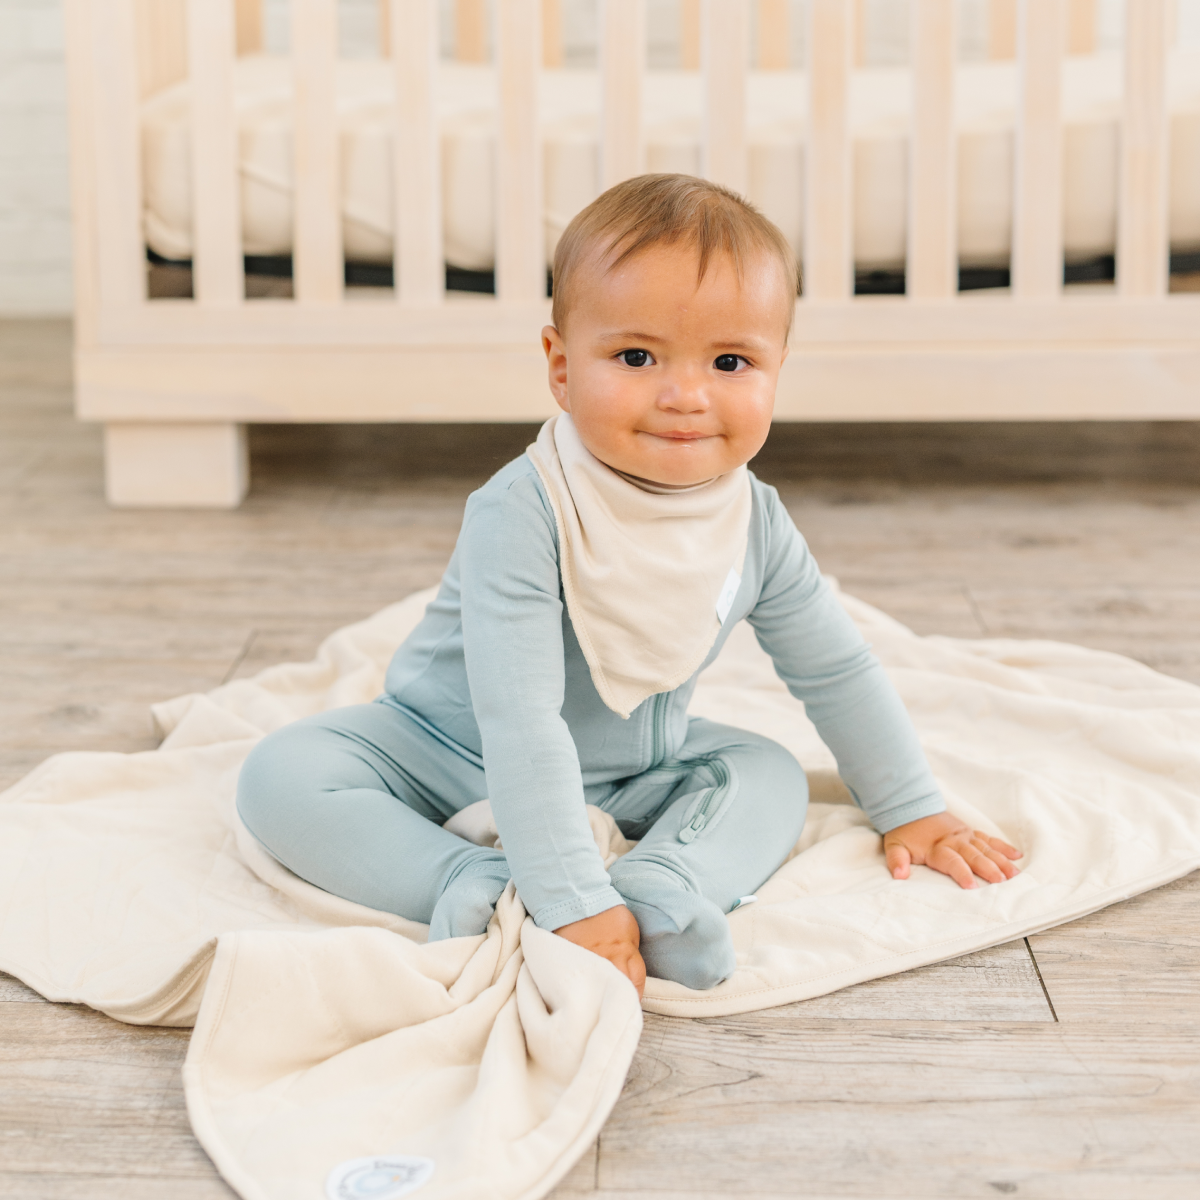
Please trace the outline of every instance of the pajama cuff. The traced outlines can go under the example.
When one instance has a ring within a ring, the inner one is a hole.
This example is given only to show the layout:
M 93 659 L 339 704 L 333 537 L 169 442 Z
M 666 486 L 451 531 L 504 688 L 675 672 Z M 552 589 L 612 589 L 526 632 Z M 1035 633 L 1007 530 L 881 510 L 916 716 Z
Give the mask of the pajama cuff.
M 614 887 L 609 885 L 591 893 L 554 904 L 538 912 L 534 918 L 536 926 L 552 931 L 565 925 L 597 915 L 612 908 L 624 904 L 624 900 Z
M 946 811 L 945 801 L 939 793 L 909 803 L 873 818 L 872 822 L 879 834 L 884 834 L 906 823 L 925 817 L 938 814 Z

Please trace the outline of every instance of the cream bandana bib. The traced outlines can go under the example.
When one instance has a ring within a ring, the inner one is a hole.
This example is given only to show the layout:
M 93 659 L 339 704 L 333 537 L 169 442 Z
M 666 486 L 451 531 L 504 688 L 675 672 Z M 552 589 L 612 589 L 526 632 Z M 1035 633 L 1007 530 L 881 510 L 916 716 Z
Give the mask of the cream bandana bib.
M 745 466 L 692 488 L 647 490 L 600 462 L 584 447 L 568 413 L 547 420 L 528 452 L 548 493 L 556 519 L 560 548 L 560 568 L 568 611 L 600 698 L 624 719 L 649 696 L 679 687 L 697 670 L 711 648 L 732 605 L 743 568 L 751 508 L 751 487 Z

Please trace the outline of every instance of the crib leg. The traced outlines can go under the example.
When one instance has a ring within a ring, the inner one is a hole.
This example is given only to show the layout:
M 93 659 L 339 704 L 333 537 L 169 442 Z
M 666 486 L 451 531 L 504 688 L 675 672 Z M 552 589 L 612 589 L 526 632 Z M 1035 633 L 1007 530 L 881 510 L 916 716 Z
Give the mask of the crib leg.
M 249 483 L 249 461 L 246 425 L 233 423 L 161 423 L 125 422 L 105 424 L 106 497 L 113 507 L 174 508 L 237 508 L 247 492 Z

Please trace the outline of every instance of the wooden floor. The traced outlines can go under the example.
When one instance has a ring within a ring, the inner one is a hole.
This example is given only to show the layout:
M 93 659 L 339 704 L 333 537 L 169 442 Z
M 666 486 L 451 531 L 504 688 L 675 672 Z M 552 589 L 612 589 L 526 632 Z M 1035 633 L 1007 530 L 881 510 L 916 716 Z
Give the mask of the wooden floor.
M 624 1093 L 594 1148 L 555 1194 L 628 1200 L 723 1197 L 1194 1197 L 1200 1194 L 1200 878 L 1193 877 L 1047 934 L 819 999 L 748 1016 L 695 1021 L 650 1017 Z M 146 704 L 312 653 L 323 634 L 438 578 L 453 545 L 465 495 L 532 438 L 529 427 L 256 430 L 253 492 L 233 513 L 114 513 L 102 501 L 99 431 L 71 419 L 68 327 L 60 322 L 6 322 L 0 335 L 0 788 L 60 749 L 138 750 L 153 746 Z M 1126 653 L 1200 684 L 1200 428 L 1162 424 L 1125 426 L 781 427 L 755 467 L 779 488 L 826 570 L 852 591 L 926 633 L 1060 638 Z M 189 1132 L 179 1077 L 188 1031 L 127 1027 L 85 1008 L 49 1004 L 0 975 L 0 1197 L 27 1200 L 198 1200 L 231 1195 Z

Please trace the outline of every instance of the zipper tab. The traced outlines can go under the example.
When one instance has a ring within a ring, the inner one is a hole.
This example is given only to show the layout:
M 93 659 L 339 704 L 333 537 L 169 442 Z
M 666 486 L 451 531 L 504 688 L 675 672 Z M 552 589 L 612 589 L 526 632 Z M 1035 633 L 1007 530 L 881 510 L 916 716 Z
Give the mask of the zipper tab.
M 681 842 L 690 843 L 700 834 L 714 816 L 723 809 L 724 803 L 731 799 L 737 783 L 730 779 L 728 772 L 720 759 L 712 759 L 711 764 L 718 781 L 716 785 L 707 790 L 688 824 L 681 829 L 678 836 Z
M 711 816 L 710 809 L 717 794 L 717 789 L 713 788 L 708 791 L 691 820 L 679 833 L 679 840 L 685 843 L 690 843 L 706 826 Z

